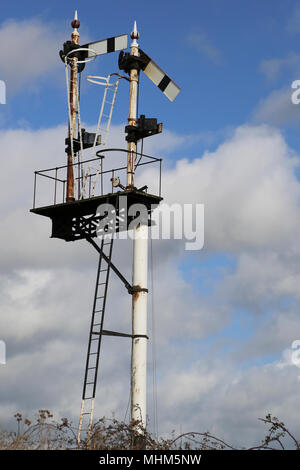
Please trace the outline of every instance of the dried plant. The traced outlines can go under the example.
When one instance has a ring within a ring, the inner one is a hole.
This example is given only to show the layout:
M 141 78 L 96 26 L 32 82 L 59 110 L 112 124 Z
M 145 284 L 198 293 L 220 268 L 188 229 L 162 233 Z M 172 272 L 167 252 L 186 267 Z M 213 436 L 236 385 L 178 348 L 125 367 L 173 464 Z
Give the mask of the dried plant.
M 277 417 L 267 414 L 265 418 L 258 419 L 268 426 L 268 431 L 261 444 L 242 448 L 233 446 L 208 432 L 189 432 L 175 436 L 174 430 L 171 434 L 171 438 L 156 438 L 144 429 L 139 421 L 133 421 L 128 424 L 114 418 L 108 419 L 104 417 L 95 422 L 92 428 L 89 441 L 84 432 L 80 444 L 80 449 L 103 450 L 209 450 L 278 450 L 291 449 L 300 450 L 300 442 Z M 52 413 L 48 410 L 39 410 L 33 420 L 26 418 L 20 413 L 14 414 L 17 424 L 17 431 L 11 432 L 4 430 L 0 430 L 0 450 L 17 450 L 21 449 L 30 450 L 68 450 L 77 448 L 77 430 L 67 418 L 61 419 L 59 423 L 54 421 Z

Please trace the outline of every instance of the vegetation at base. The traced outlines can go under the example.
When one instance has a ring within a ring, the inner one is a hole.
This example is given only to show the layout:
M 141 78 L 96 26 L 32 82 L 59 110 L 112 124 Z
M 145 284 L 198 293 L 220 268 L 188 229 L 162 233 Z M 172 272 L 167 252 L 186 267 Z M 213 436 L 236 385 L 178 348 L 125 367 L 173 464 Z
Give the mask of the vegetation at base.
M 190 432 L 177 435 L 173 432 L 171 438 L 155 437 L 141 427 L 140 422 L 132 422 L 128 424 L 114 419 L 101 418 L 93 425 L 89 442 L 84 432 L 80 444 L 80 449 L 103 450 L 209 450 L 280 450 L 289 449 L 300 450 L 300 442 L 279 419 L 269 414 L 264 418 L 259 418 L 268 428 L 267 433 L 261 443 L 250 447 L 236 447 L 213 435 L 208 432 Z M 39 410 L 37 416 L 32 420 L 23 417 L 21 413 L 14 414 L 17 424 L 17 430 L 12 432 L 0 428 L 0 450 L 66 450 L 77 449 L 77 429 L 65 417 L 59 422 L 53 421 L 53 416 L 49 410 Z

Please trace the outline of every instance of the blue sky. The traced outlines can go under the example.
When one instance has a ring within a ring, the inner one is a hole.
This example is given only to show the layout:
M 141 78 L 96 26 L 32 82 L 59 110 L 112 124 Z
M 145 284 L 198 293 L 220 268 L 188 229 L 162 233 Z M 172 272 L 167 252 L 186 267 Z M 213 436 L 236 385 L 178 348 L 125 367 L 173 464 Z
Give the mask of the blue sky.
M 80 33 L 83 38 L 91 41 L 131 31 L 133 20 L 137 20 L 141 36 L 140 45 L 179 85 L 182 90 L 175 103 L 171 104 L 152 84 L 146 77 L 142 77 L 141 86 L 140 111 L 163 120 L 165 128 L 187 135 L 198 135 L 195 145 L 191 144 L 192 139 L 187 139 L 187 156 L 195 157 L 200 150 L 214 147 L 223 139 L 224 134 L 237 126 L 255 119 L 255 112 L 260 102 L 264 100 L 274 91 L 290 87 L 292 81 L 298 78 L 296 66 L 283 63 L 272 77 L 263 72 L 262 62 L 277 59 L 283 59 L 291 53 L 297 54 L 299 31 L 293 23 L 293 18 L 297 13 L 297 2 L 291 1 L 284 2 L 270 1 L 245 3 L 237 1 L 194 2 L 189 0 L 184 4 L 154 1 L 151 5 L 143 1 L 133 7 L 120 1 L 114 2 L 115 8 L 91 1 L 88 8 L 78 7 L 81 24 Z M 65 94 L 63 67 L 56 56 L 58 50 L 44 50 L 46 61 L 48 56 L 60 66 L 60 74 L 47 78 L 45 73 L 15 92 L 7 81 L 8 102 L 5 112 L 4 127 L 27 124 L 29 128 L 35 129 L 64 122 L 66 117 Z M 69 2 L 54 2 L 50 4 L 31 2 L 21 3 L 17 10 L 7 3 L 3 6 L 2 19 L 4 23 L 10 19 L 25 21 L 40 21 L 47 29 L 47 35 L 68 40 L 71 31 L 70 24 L 75 3 Z M 104 74 L 117 69 L 117 53 L 112 57 L 100 58 L 83 72 L 83 89 L 86 93 L 86 103 L 92 104 L 91 88 L 84 80 L 86 73 Z M 296 123 L 288 122 L 282 127 L 292 145 L 296 147 L 300 145 Z M 120 92 L 120 108 L 116 109 L 115 118 L 118 123 L 124 122 L 127 99 L 127 92 L 124 86 Z M 93 119 L 93 112 L 90 106 L 86 111 L 86 120 Z M 31 55 L 30 48 L 21 55 Z M 57 49 L 62 42 L 57 39 Z M 179 157 L 174 148 L 174 158 Z M 17 42 L 16 47 L 21 48 L 21 44 Z M 199 142 L 199 130 L 202 137 Z M 39 119 L 43 112 L 43 120 Z
M 298 369 L 291 361 L 291 343 L 300 336 L 299 310 L 300 252 L 298 245 L 300 222 L 299 134 L 300 108 L 291 103 L 291 83 L 300 78 L 300 2 L 219 0 L 175 2 L 141 1 L 132 6 L 118 0 L 112 4 L 90 1 L 88 7 L 67 2 L 18 2 L 2 5 L 0 23 L 0 78 L 7 84 L 7 104 L 0 107 L 0 148 L 2 156 L 2 219 L 12 230 L 0 233 L 3 249 L 0 276 L 0 339 L 7 341 L 8 364 L 0 369 L 5 384 L 0 392 L 0 422 L 7 422 L 16 410 L 31 413 L 41 407 L 76 418 L 78 411 L 95 266 L 95 260 L 87 247 L 79 242 L 76 246 L 49 239 L 50 229 L 48 221 L 28 213 L 32 203 L 32 177 L 34 169 L 65 164 L 64 141 L 67 123 L 67 110 L 64 67 L 57 54 L 64 41 L 70 39 L 72 14 L 78 9 L 81 44 L 131 32 L 135 19 L 140 33 L 139 45 L 182 89 L 173 104 L 144 75 L 141 79 L 139 110 L 165 124 L 163 134 L 145 141 L 145 151 L 164 158 L 163 195 L 167 203 L 205 203 L 205 242 L 203 251 L 187 252 L 179 241 L 154 242 L 155 265 L 154 270 L 157 335 L 158 393 L 160 405 L 160 430 L 166 433 L 180 424 L 184 430 L 213 430 L 220 436 L 238 443 L 243 434 L 250 444 L 261 439 L 261 429 L 255 423 L 264 412 L 272 411 L 299 432 L 299 419 L 294 411 L 299 395 Z M 127 402 L 129 356 L 120 346 L 105 345 L 107 355 L 97 405 L 99 415 L 114 412 L 123 417 Z M 83 121 L 89 126 L 96 125 L 100 91 L 85 81 L 86 74 L 106 75 L 117 70 L 117 54 L 112 54 L 87 65 L 82 75 L 81 111 Z M 112 124 L 112 141 L 123 142 L 128 108 L 128 85 L 121 82 Z M 117 280 L 112 279 L 111 309 L 115 314 L 111 321 L 128 327 Z M 127 273 L 129 249 L 120 244 L 117 252 L 120 266 Z M 80 299 L 73 287 L 81 286 Z M 45 380 L 47 387 L 34 389 Z M 153 365 L 149 354 L 149 372 Z M 21 241 L 18 228 L 23 227 Z M 68 369 L 68 381 L 63 377 Z
M 297 3 L 290 1 L 284 2 L 271 1 L 244 3 L 230 0 L 225 2 L 219 0 L 210 2 L 188 1 L 184 4 L 175 3 L 171 8 L 169 2 L 152 2 L 150 9 L 148 2 L 140 2 L 135 8 L 117 0 L 114 8 L 104 4 L 99 7 L 99 2 L 89 2 L 89 8 L 79 8 L 79 16 L 81 23 L 80 33 L 91 40 L 95 40 L 130 31 L 135 17 L 141 33 L 140 46 L 156 60 L 183 89 L 174 107 L 144 79 L 141 94 L 141 106 L 148 112 L 160 116 L 168 128 L 185 133 L 197 133 L 201 130 L 212 132 L 248 121 L 257 104 L 272 90 L 287 84 L 287 80 L 293 78 L 287 69 L 270 84 L 260 70 L 262 60 L 284 57 L 290 51 L 297 53 L 297 33 L 288 27 Z M 63 122 L 64 76 L 61 66 L 61 76 L 54 82 L 43 83 L 43 88 L 31 93 L 18 93 L 9 103 L 11 120 L 23 118 L 34 128 Z M 50 5 L 27 2 L 16 9 L 8 4 L 3 5 L 2 21 L 12 18 L 22 20 L 35 18 L 42 21 L 55 34 L 57 29 L 65 32 L 65 40 L 69 39 L 71 29 L 69 25 L 75 3 L 69 2 L 62 3 L 53 1 Z M 117 68 L 117 55 L 113 58 L 101 58 L 91 67 L 99 73 L 111 66 Z M 38 117 L 42 107 L 47 107 L 47 115 L 42 123 Z M 8 95 L 10 98 L 10 87 L 8 82 Z

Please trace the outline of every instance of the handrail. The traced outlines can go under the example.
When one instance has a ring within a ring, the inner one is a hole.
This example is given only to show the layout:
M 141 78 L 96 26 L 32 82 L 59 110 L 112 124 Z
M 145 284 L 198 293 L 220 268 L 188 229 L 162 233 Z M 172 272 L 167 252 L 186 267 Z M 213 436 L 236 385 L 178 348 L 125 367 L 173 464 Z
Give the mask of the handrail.
M 67 166 L 69 165 L 62 165 L 64 166 L 60 166 L 46 169 L 42 170 L 35 171 L 35 173 L 40 174 L 41 172 L 52 171 L 57 169 L 58 170 L 69 167 Z M 111 151 L 115 151 L 128 153 L 128 149 L 110 148 L 109 149 L 105 149 L 98 152 L 95 154 L 102 153 Z M 145 154 L 143 154 L 139 152 L 133 152 L 137 155 L 148 158 L 154 161 L 162 161 L 162 158 L 159 158 L 155 157 Z M 98 157 L 91 159 L 85 160 L 80 162 L 81 164 L 86 163 L 88 163 L 92 161 L 97 161 L 102 158 L 99 155 Z M 69 166 L 78 166 L 78 165 L 77 161 L 76 163 L 73 163 Z M 144 164 L 146 163 L 139 163 L 138 167 L 139 166 Z M 123 167 L 126 168 L 128 167 Z
M 68 168 L 68 164 L 51 168 L 40 170 L 34 172 L 33 208 L 54 205 L 66 202 L 65 199 L 66 179 L 61 174 L 62 171 Z M 159 164 L 159 174 L 157 183 L 156 183 L 159 195 L 161 197 L 161 173 L 162 159 L 138 152 L 134 152 L 139 158 L 136 168 L 151 164 Z M 107 175 L 110 174 L 113 178 L 117 172 L 123 172 L 127 171 L 127 166 L 125 165 L 105 170 L 103 168 L 99 174 L 100 178 L 100 184 L 99 195 L 103 195 L 103 192 L 107 190 L 111 183 L 112 179 L 108 180 Z M 97 157 L 80 162 L 80 165 L 99 160 L 104 158 L 104 153 L 115 152 L 129 153 L 127 149 L 115 148 L 106 149 L 100 150 L 96 153 Z M 40 184 L 41 178 L 46 178 L 52 180 L 54 188 L 53 192 L 48 197 L 46 192 L 40 190 Z M 83 182 L 84 176 L 81 170 L 78 166 L 78 162 L 75 162 L 70 165 L 78 168 L 78 175 L 74 177 L 79 186 Z M 88 175 L 89 183 L 88 181 L 89 188 L 88 195 L 85 199 L 91 198 L 91 179 L 97 175 L 96 171 Z M 37 200 L 42 198 L 52 202 L 45 204 L 37 204 Z M 112 184 L 111 188 L 111 192 L 114 192 L 114 188 Z M 62 189 L 62 198 L 57 194 L 61 194 Z M 143 157 L 147 161 L 141 161 Z M 37 184 L 39 187 L 39 191 L 37 191 Z M 48 174 L 52 172 L 55 174 Z M 79 201 L 81 198 L 77 197 Z M 58 198 L 61 202 L 57 201 Z

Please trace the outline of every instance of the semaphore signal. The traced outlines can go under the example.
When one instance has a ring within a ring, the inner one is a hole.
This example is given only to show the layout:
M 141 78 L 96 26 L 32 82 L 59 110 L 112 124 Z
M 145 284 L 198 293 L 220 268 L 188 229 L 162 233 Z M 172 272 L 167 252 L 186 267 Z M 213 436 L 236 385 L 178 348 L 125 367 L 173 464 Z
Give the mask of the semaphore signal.
M 72 26 L 71 40 L 64 43 L 60 56 L 65 65 L 69 115 L 68 134 L 66 141 L 67 164 L 35 172 L 34 185 L 34 200 L 31 212 L 50 218 L 52 223 L 52 236 L 69 242 L 85 238 L 95 249 L 99 257 L 90 328 L 78 431 L 78 447 L 85 434 L 89 447 L 93 419 L 102 336 L 130 338 L 132 342 L 131 375 L 131 419 L 141 423 L 142 429 L 146 427 L 147 319 L 148 228 L 151 223 L 151 213 L 161 200 L 161 159 L 137 151 L 137 143 L 143 139 L 162 132 L 162 123 L 158 123 L 156 118 L 148 118 L 144 115 L 137 116 L 137 94 L 140 72 L 144 72 L 170 101 L 174 101 L 180 89 L 150 57 L 140 49 L 137 41 L 139 37 L 136 21 L 131 35 L 130 54 L 122 51 L 128 47 L 127 35 L 116 36 L 79 46 L 79 21 L 76 11 Z M 79 76 L 89 62 L 98 56 L 119 51 L 119 69 L 127 75 L 114 72 L 107 77 L 89 76 L 88 81 L 105 87 L 96 132 L 90 133 L 81 127 Z M 132 333 L 105 330 L 104 323 L 109 282 L 111 271 L 117 276 L 132 298 Z M 106 143 L 120 79 L 129 83 L 129 104 L 128 123 L 125 128 L 127 149 L 108 149 Z M 133 230 L 133 259 L 132 282 L 128 281 L 112 260 L 114 239 L 109 222 L 99 229 L 107 214 L 106 205 L 113 208 L 114 232 Z M 156 194 L 148 193 L 148 185 L 137 188 L 135 178 L 136 172 L 148 164 L 157 165 L 159 174 Z M 122 157 L 127 155 L 127 165 L 107 170 L 103 167 L 108 155 L 111 159 L 115 155 Z M 53 183 L 50 203 L 41 203 L 39 198 L 49 193 L 39 192 L 39 185 L 45 181 Z M 143 218 L 137 216 L 134 209 L 137 205 L 145 209 Z M 126 215 L 120 205 L 120 198 L 126 198 Z M 92 151 L 91 158 L 83 159 L 88 151 Z

